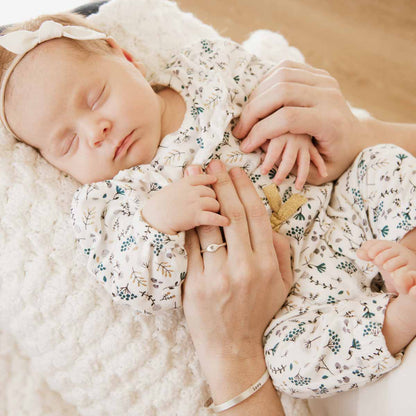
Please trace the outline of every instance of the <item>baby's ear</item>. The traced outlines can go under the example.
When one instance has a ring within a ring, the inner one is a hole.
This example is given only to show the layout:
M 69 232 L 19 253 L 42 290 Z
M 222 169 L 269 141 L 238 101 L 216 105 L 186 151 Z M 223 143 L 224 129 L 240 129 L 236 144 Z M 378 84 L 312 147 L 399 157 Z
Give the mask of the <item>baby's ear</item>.
M 110 37 L 106 39 L 108 44 L 113 48 L 121 55 L 122 55 L 138 69 L 143 75 L 144 77 L 146 74 L 146 70 L 144 65 L 136 61 L 135 60 L 132 54 L 127 51 L 119 46 L 118 43 L 112 38 Z

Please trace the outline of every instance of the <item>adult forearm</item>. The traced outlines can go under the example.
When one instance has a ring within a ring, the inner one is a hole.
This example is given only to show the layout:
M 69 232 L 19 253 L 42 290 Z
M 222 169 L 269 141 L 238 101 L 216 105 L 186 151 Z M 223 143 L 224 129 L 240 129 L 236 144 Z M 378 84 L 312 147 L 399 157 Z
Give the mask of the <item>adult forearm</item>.
M 362 149 L 379 144 L 386 143 L 396 144 L 406 150 L 410 153 L 416 156 L 416 124 L 404 123 L 394 123 L 381 121 L 374 118 L 362 119 L 362 124 L 365 137 L 357 138 L 361 144 Z
M 240 394 L 262 377 L 266 368 L 263 353 L 254 358 L 227 357 L 227 359 L 216 357 L 214 359 L 206 360 L 201 363 L 208 382 L 213 400 L 216 405 L 221 404 Z M 221 413 L 221 415 L 228 416 L 284 416 L 284 412 L 281 404 L 280 398 L 273 386 L 270 377 L 264 386 L 263 386 L 251 396 L 239 404 Z

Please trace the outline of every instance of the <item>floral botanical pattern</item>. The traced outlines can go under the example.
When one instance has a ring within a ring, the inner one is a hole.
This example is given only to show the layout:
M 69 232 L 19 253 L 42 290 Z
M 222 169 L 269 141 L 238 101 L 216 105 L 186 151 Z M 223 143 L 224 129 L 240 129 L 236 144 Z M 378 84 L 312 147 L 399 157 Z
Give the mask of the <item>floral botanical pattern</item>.
M 280 232 L 290 236 L 295 281 L 285 305 L 276 315 L 265 332 L 264 340 L 266 363 L 276 389 L 301 397 L 322 396 L 360 386 L 380 376 L 399 364 L 400 358 L 391 356 L 386 347 L 381 328 L 390 294 L 371 292 L 370 282 L 378 274 L 376 269 L 357 259 L 355 251 L 364 240 L 371 238 L 399 239 L 414 226 L 416 216 L 410 179 L 416 170 L 414 159 L 399 148 L 385 145 L 365 150 L 353 165 L 336 183 L 317 186 L 306 185 L 302 191 L 308 200 L 293 217 L 282 224 Z M 126 303 L 140 312 L 148 314 L 181 306 L 181 285 L 186 276 L 187 263 L 183 232 L 173 235 L 166 235 L 148 225 L 141 216 L 143 205 L 152 193 L 183 177 L 183 169 L 191 163 L 206 166 L 211 159 L 221 159 L 228 167 L 239 166 L 247 172 L 270 213 L 268 205 L 262 189 L 276 173 L 275 168 L 267 175 L 260 175 L 261 151 L 243 154 L 231 131 L 251 91 L 273 65 L 261 61 L 233 42 L 224 40 L 202 40 L 174 56 L 160 72 L 152 76 L 152 83 L 168 86 L 180 93 L 186 102 L 187 110 L 180 130 L 163 138 L 153 162 L 119 172 L 113 179 L 81 187 L 74 196 L 71 211 L 77 241 L 88 258 L 88 269 L 117 302 Z M 295 192 L 294 178 L 290 175 L 278 188 L 284 202 Z

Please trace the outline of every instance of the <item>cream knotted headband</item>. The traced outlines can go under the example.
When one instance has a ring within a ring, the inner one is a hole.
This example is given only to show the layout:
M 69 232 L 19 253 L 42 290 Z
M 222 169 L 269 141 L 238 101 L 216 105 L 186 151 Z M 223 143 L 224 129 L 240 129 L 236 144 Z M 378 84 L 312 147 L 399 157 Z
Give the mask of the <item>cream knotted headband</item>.
M 85 40 L 106 39 L 110 37 L 105 34 L 82 26 L 68 26 L 49 20 L 42 23 L 38 30 L 34 31 L 21 30 L 8 33 L 0 37 L 0 46 L 17 55 L 12 62 L 6 71 L 3 77 L 0 88 L 0 117 L 3 124 L 10 133 L 17 137 L 9 125 L 5 113 L 5 93 L 8 81 L 13 71 L 16 66 L 28 52 L 34 48 L 39 44 L 52 39 L 64 37 L 79 40 Z

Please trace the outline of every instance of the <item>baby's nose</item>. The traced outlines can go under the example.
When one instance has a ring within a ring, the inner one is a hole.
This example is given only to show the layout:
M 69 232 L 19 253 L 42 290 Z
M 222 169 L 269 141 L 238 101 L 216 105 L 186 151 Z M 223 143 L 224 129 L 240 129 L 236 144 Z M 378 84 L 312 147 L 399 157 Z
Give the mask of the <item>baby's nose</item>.
M 95 147 L 99 147 L 108 137 L 108 136 L 110 129 L 108 123 L 101 123 L 99 124 L 91 125 L 89 129 L 86 129 L 86 137 L 91 146 Z

